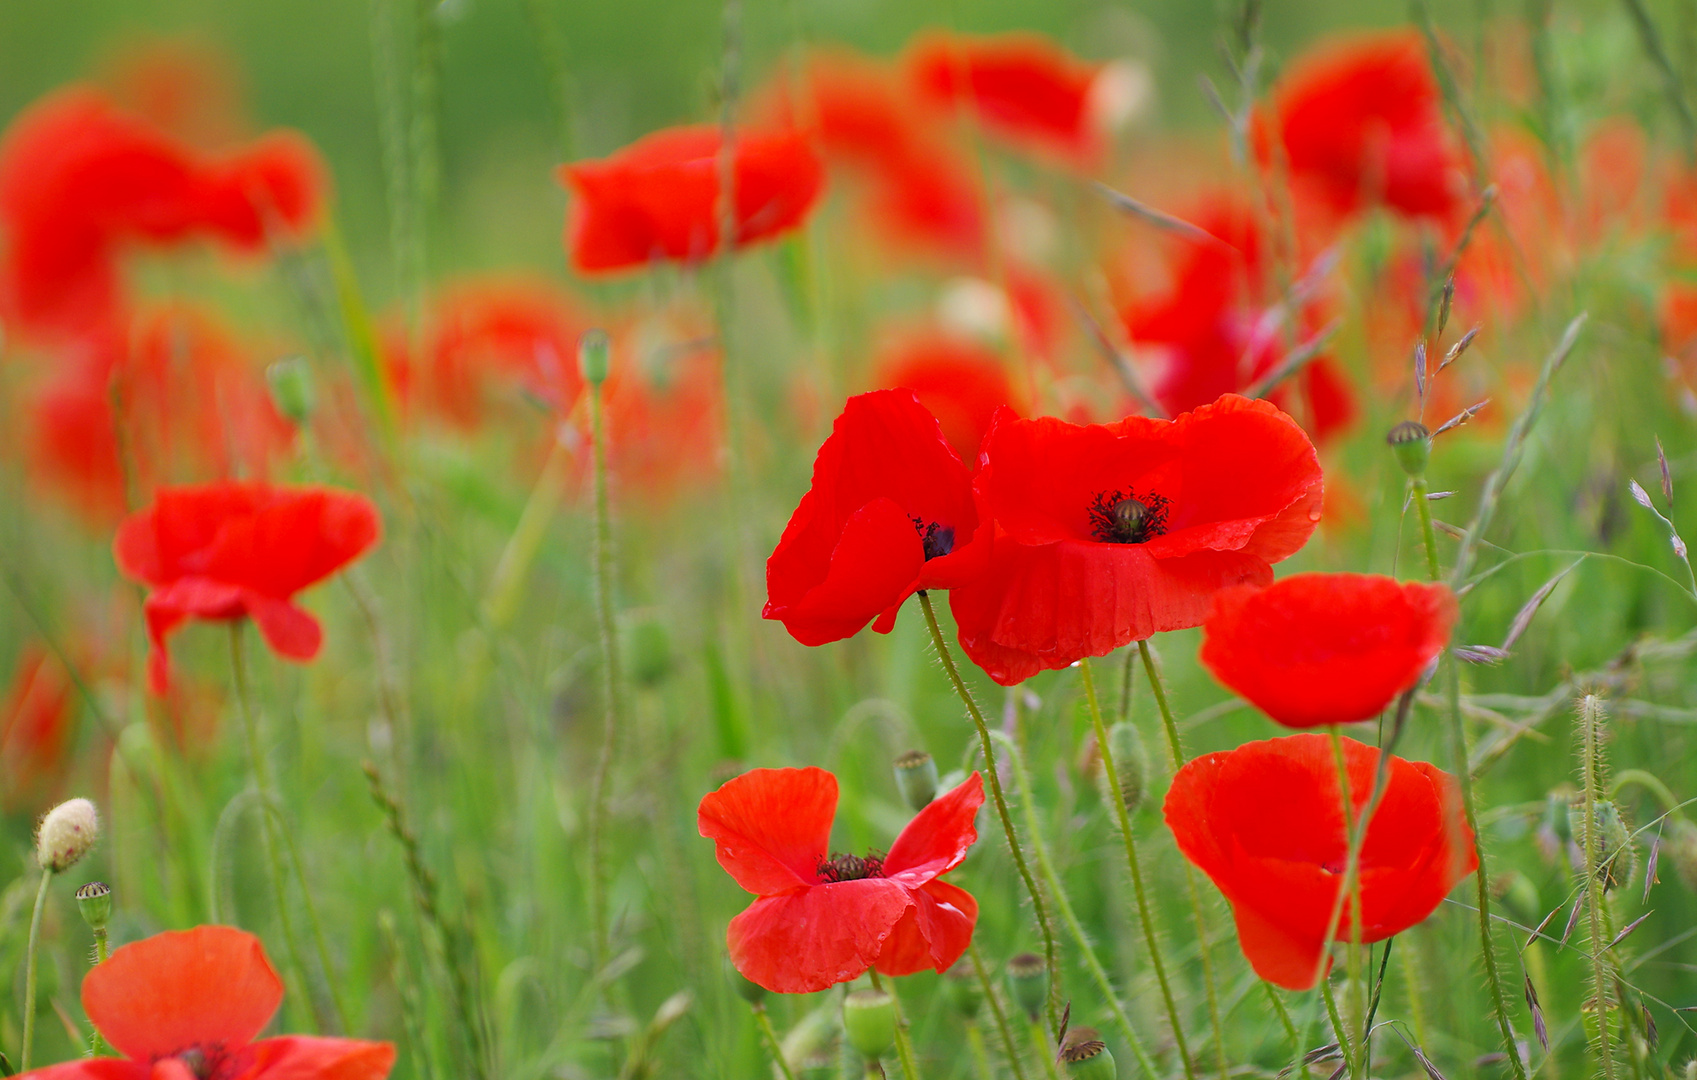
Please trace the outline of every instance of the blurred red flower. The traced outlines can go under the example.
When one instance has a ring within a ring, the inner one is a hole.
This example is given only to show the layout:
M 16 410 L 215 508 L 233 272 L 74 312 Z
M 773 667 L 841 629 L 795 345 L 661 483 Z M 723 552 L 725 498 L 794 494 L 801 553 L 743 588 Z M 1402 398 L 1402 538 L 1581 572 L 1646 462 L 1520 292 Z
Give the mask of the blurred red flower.
M 711 478 L 719 469 L 723 421 L 722 399 L 723 377 L 718 354 L 710 339 L 698 339 L 670 342 L 646 358 L 633 355 L 635 346 L 615 344 L 612 373 L 604 387 L 610 467 L 619 482 L 641 492 L 650 507 L 691 484 Z M 589 430 L 583 409 L 577 413 L 585 433 Z
M 1214 194 L 1186 217 L 1214 240 L 1174 237 L 1170 287 L 1163 293 L 1134 300 L 1121 313 L 1133 345 L 1159 348 L 1164 360 L 1150 392 L 1170 415 L 1196 408 L 1226 393 L 1243 392 L 1269 373 L 1285 354 L 1286 320 L 1270 307 L 1279 299 L 1269 285 L 1262 234 L 1251 208 L 1236 197 Z M 1284 408 L 1294 387 L 1308 429 L 1318 442 L 1343 429 L 1355 415 L 1354 393 L 1330 356 L 1319 356 L 1270 395 Z M 1316 331 L 1321 321 L 1317 306 L 1309 302 L 1297 318 L 1302 334 Z
M 151 506 L 124 519 L 114 541 L 115 560 L 123 574 L 150 587 L 144 607 L 152 650 L 149 669 L 151 689 L 162 694 L 168 684 L 167 636 L 189 618 L 228 621 L 251 616 L 268 644 L 282 657 L 302 662 L 314 659 L 322 643 L 322 627 L 312 615 L 292 602 L 296 593 L 337 572 L 376 543 L 382 527 L 376 507 L 364 496 L 325 488 L 279 488 L 260 483 L 224 483 L 161 489 Z
M 211 237 L 239 250 L 256 250 L 271 231 L 302 232 L 312 226 L 325 184 L 322 167 L 310 144 L 294 133 L 275 132 L 223 156 L 204 155 L 116 108 L 95 89 L 72 86 L 35 103 L 15 119 L 0 142 L 0 219 L 8 238 L 5 261 L 0 267 L 0 305 L 11 329 L 48 339 L 79 335 L 113 320 L 123 306 L 118 260 L 129 245 L 169 246 Z
M 90 1021 L 123 1058 L 87 1058 L 22 1074 L 34 1080 L 319 1080 L 383 1080 L 394 1066 L 395 1050 L 392 1044 L 344 1038 L 293 1036 L 257 1039 L 284 999 L 284 985 L 268 961 L 258 937 L 230 927 L 202 926 L 190 930 L 167 932 L 120 947 L 84 977 L 81 997 Z
M 1219 591 L 1205 623 L 1200 658 L 1214 676 L 1282 725 L 1299 728 L 1357 722 L 1373 718 L 1410 687 L 1445 646 L 1458 613 L 1455 597 L 1445 585 L 1398 581 L 1386 576 L 1343 573 L 1307 573 L 1291 576 L 1263 589 L 1247 586 Z
M 721 131 L 708 125 L 666 129 L 646 136 L 607 158 L 561 166 L 556 175 L 575 195 L 565 241 L 576 269 L 591 273 L 647 266 L 654 259 L 694 262 L 713 254 L 719 245 Z M 732 154 L 737 248 L 776 236 L 799 226 L 820 195 L 824 181 L 824 166 L 804 134 L 796 131 L 738 132 Z
M 1379 203 L 1411 217 L 1447 218 L 1455 211 L 1465 187 L 1460 158 L 1448 135 L 1440 105 L 1439 89 L 1429 69 L 1422 39 L 1412 31 L 1395 31 L 1343 39 L 1313 52 L 1295 63 L 1276 91 L 1276 126 L 1295 192 L 1342 216 Z M 1264 123 L 1257 134 L 1262 160 L 1272 156 Z
M 998 353 L 973 339 L 937 333 L 928 333 L 905 340 L 879 358 L 873 379 L 878 387 L 908 389 L 937 420 L 948 443 L 969 469 L 976 467 L 979 450 L 997 409 L 1007 405 L 1019 413 L 1017 394 Z
M 760 898 L 728 924 L 727 943 L 733 965 L 748 979 L 776 993 L 811 993 L 854 979 L 871 967 L 888 977 L 949 968 L 968 948 L 979 908 L 972 895 L 939 879 L 962 862 L 976 837 L 975 816 L 984 799 L 981 777 L 975 772 L 956 788 L 934 800 L 910 822 L 884 856 L 829 854 L 830 833 L 838 797 L 837 781 L 830 772 L 813 767 L 800 769 L 755 769 L 728 782 L 702 799 L 698 813 L 699 834 L 715 841 L 718 863 L 745 889 Z
M 816 646 L 851 636 L 876 617 L 875 631 L 886 633 L 893 627 L 900 605 L 917 590 L 956 587 L 972 579 L 985 567 L 987 537 L 974 504 L 970 473 L 944 437 L 937 421 L 909 389 L 875 391 L 850 398 L 816 457 L 811 487 L 799 503 L 767 565 L 768 600 L 762 616 L 780 621 L 803 645 Z
M 0 708 L 0 811 L 38 813 L 57 797 L 69 765 L 76 732 L 76 715 L 70 700 L 72 687 L 66 670 L 40 646 L 32 644 L 20 651 L 7 698 Z
M 1257 975 L 1289 990 L 1308 990 L 1321 972 L 1321 948 L 1345 869 L 1348 845 L 1337 771 L 1329 738 L 1316 733 L 1247 743 L 1234 750 L 1197 757 L 1177 772 L 1164 802 L 1164 815 L 1182 853 L 1214 882 L 1232 906 L 1242 949 Z M 1362 922 L 1357 930 L 1351 904 L 1346 901 L 1336 941 L 1376 942 L 1401 932 L 1427 918 L 1454 884 L 1477 867 L 1471 832 L 1459 817 L 1459 799 L 1453 778 L 1432 765 L 1392 757 L 1384 797 L 1370 823 L 1359 863 Z M 1381 751 L 1351 739 L 1342 738 L 1354 821 L 1365 811 Z
M 962 645 L 969 657 L 1001 685 L 1017 684 L 1044 669 L 1057 669 L 1161 632 L 1200 625 L 1217 590 L 1234 585 L 1271 583 L 1271 566 L 1301 548 L 1319 521 L 1322 487 L 1316 451 L 1297 423 L 1268 402 L 1230 395 L 1170 421 L 1131 416 L 1115 424 L 1078 426 L 1053 418 L 1021 420 L 1002 412 L 986 439 L 974 485 L 981 512 L 994 523 L 990 571 L 950 593 Z

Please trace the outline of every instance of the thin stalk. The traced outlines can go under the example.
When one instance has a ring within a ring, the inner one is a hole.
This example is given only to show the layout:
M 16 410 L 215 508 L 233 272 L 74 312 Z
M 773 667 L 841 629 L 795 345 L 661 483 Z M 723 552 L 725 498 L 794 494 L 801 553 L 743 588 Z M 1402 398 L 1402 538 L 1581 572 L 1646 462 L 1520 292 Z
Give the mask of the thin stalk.
M 1353 805 L 1348 769 L 1341 736 L 1336 725 L 1328 725 L 1328 733 L 1339 784 L 1339 794 L 1347 837 L 1354 836 Z M 1347 892 L 1353 940 L 1359 940 L 1362 927 L 1359 873 L 1355 873 L 1346 883 Z M 1358 958 L 1357 949 L 1345 946 L 1348 960 L 1348 986 L 1356 983 Z M 1346 1060 L 1351 1078 L 1359 1077 L 1361 1063 L 1350 1055 Z
M 30 1067 L 35 1022 L 38 955 L 40 932 L 48 890 L 53 874 L 51 870 L 44 868 L 34 905 L 28 940 L 26 963 L 24 1009 L 24 1025 L 20 1053 L 20 1072 L 28 1072 Z
M 1412 480 L 1412 498 L 1416 505 L 1426 557 L 1426 562 L 1429 580 L 1436 582 L 1440 580 L 1441 574 L 1438 561 L 1435 532 L 1430 505 L 1428 485 L 1423 475 Z
M 1096 692 L 1089 657 L 1080 661 L 1080 669 L 1099 754 L 1115 808 L 1125 848 L 1141 927 L 1161 991 L 1169 1021 L 1187 1080 L 1194 1080 L 1194 1068 L 1157 938 L 1143 881 L 1129 814 L 1112 757 L 1112 751 Z
M 963 703 L 977 730 L 991 792 L 1016 867 L 1032 900 L 1034 912 L 1044 944 L 1045 961 L 1050 975 L 1050 990 L 1047 1003 L 1050 1030 L 1059 1036 L 1059 1008 L 1057 1003 L 1059 976 L 1056 945 L 1045 902 L 1024 855 L 1003 791 L 989 729 L 982 713 L 960 674 L 937 619 L 933 603 L 928 593 L 922 590 L 918 594 L 931 636 L 950 682 Z
M 93 966 L 97 967 L 108 959 L 110 953 L 108 931 L 104 926 L 93 930 L 95 954 L 95 961 Z M 89 1055 L 97 1057 L 103 1055 L 107 1049 L 105 1042 L 97 1027 L 92 1030 Z
M 592 431 L 594 486 L 594 566 L 597 624 L 602 663 L 603 721 L 600 746 L 591 788 L 591 813 L 588 829 L 591 917 L 595 971 L 601 971 L 608 959 L 609 936 L 603 844 L 606 825 L 609 782 L 616 749 L 616 738 L 621 710 L 619 661 L 613 616 L 612 585 L 612 551 L 607 474 L 607 454 L 602 384 L 592 384 L 589 395 Z
M 1584 744 L 1582 751 L 1583 844 L 1585 864 L 1585 899 L 1589 938 L 1588 951 L 1594 986 L 1594 1014 L 1596 1021 L 1598 1055 L 1604 1080 L 1614 1080 L 1616 1069 L 1610 1042 L 1608 996 L 1608 964 L 1603 955 L 1606 948 L 1597 873 L 1598 859 L 1595 809 L 1601 782 L 1599 776 L 1598 716 L 1601 706 L 1595 695 L 1587 695 L 1582 704 L 1581 729 Z
M 995 1021 L 1003 1047 L 1004 1056 L 1017 1080 L 1025 1080 L 1024 1068 L 1004 1010 L 996 993 L 994 985 L 982 961 L 976 943 L 968 945 L 968 954 Z
M 1305 1061 L 1306 1057 L 1297 1030 L 1286 1006 L 1279 996 L 1273 984 L 1263 979 L 1260 982 L 1281 1023 L 1292 1046 L 1294 1055 L 1305 1062 L 1300 1069 L 1303 1080 L 1308 1080 L 1310 1073 Z
M 874 988 L 887 993 L 890 997 L 896 1016 L 895 1035 L 896 1050 L 905 1080 L 919 1080 L 919 1074 L 914 1059 L 910 1038 L 906 1030 L 899 999 L 894 987 L 893 980 L 887 987 L 875 968 L 869 971 Z
M 1033 791 L 1023 757 L 1009 737 L 1000 732 L 991 732 L 993 738 L 1006 744 L 1018 793 L 1024 807 L 1027 829 L 1031 837 L 1033 853 L 1059 914 L 1071 933 L 1104 1000 L 1113 1012 L 1124 1039 L 1148 1077 L 1155 1078 L 1158 1074 L 1140 1039 L 1133 1028 L 1108 975 L 1096 955 L 1055 868 L 1042 837 L 1035 811 Z
M 1046 1074 L 1049 1080 L 1060 1080 L 1055 1050 L 1049 1046 L 1049 1042 L 1040 1019 L 1033 1017 L 1029 1021 L 1030 1033 L 1033 1046 L 1044 1065 Z
M 1186 859 L 1183 864 L 1188 898 L 1197 935 L 1207 1003 L 1214 1034 L 1217 1062 L 1222 1080 L 1228 1080 L 1230 1069 L 1225 1046 L 1225 1030 L 1219 1007 L 1219 998 L 1209 944 L 1209 933 L 1200 892 L 1192 865 Z M 1185 759 L 1176 723 L 1148 641 L 1144 639 L 1138 642 L 1138 648 L 1166 733 L 1175 773 L 1184 765 Z
M 1330 985 L 1330 978 L 1323 978 L 1320 985 L 1324 1003 L 1333 1028 L 1334 1038 L 1346 1062 L 1353 1062 L 1352 1044 L 1348 1034 L 1347 1026 L 1343 1021 Z
M 978 1023 L 970 1022 L 966 1026 L 966 1034 L 978 1080 L 994 1080 L 995 1075 L 982 1032 Z
M 755 1004 L 751 1007 L 764 1042 L 784 1080 L 795 1080 L 783 1051 L 781 1042 L 777 1037 L 766 1009 L 763 1004 Z

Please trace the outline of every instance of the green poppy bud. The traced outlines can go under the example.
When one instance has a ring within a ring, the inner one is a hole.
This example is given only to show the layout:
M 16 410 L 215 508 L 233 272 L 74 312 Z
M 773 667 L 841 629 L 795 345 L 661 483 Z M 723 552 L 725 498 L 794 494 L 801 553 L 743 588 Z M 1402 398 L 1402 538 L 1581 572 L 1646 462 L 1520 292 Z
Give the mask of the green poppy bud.
M 1614 802 L 1604 800 L 1596 803 L 1593 808 L 1594 822 L 1595 863 L 1589 871 L 1602 879 L 1606 890 L 1618 887 L 1633 875 L 1633 852 L 1630 842 L 1630 835 Z M 1576 802 L 1569 806 L 1569 827 L 1573 842 L 1582 854 L 1585 846 L 1584 803 Z
M 278 413 L 297 428 L 305 426 L 314 408 L 316 397 L 311 369 L 304 357 L 290 356 L 276 361 L 268 366 L 265 373 L 272 402 Z
M 1092 1039 L 1070 1039 L 1068 1044 L 1061 1052 L 1060 1058 L 1063 1074 L 1072 1080 L 1117 1080 L 1117 1064 L 1103 1041 Z
M 629 659 L 629 675 L 637 685 L 650 688 L 660 685 L 672 671 L 674 658 L 669 633 L 664 623 L 658 620 L 649 619 L 632 624 L 625 629 L 625 654 Z
M 1128 810 L 1135 811 L 1143 801 L 1149 767 L 1148 754 L 1138 729 L 1131 723 L 1122 721 L 1114 724 L 1108 729 L 1108 748 L 1112 758 L 1122 797 Z M 1099 793 L 1104 801 L 1112 800 L 1112 791 L 1099 759 L 1095 767 Z
M 1404 472 L 1412 478 L 1424 477 L 1430 456 L 1431 438 L 1428 428 L 1416 421 L 1404 421 L 1391 429 L 1386 438 Z
M 908 805 L 916 812 L 923 809 L 933 801 L 937 793 L 939 781 L 938 771 L 934 760 L 930 754 L 921 750 L 912 750 L 901 755 L 895 759 L 893 767 L 897 786 Z
M 103 882 L 94 881 L 83 885 L 75 894 L 80 912 L 85 921 L 93 930 L 100 931 L 106 929 L 110 921 L 112 910 L 112 889 Z
M 983 1000 L 983 989 L 970 960 L 963 958 L 946 971 L 943 986 L 944 995 L 947 1002 L 963 1020 L 972 1021 L 980 1011 Z
M 578 358 L 580 373 L 587 383 L 597 387 L 606 381 L 610 368 L 609 352 L 610 348 L 610 339 L 604 330 L 592 329 L 587 331 L 580 337 L 578 347 Z
M 1048 991 L 1048 973 L 1044 958 L 1032 953 L 1020 953 L 1009 959 L 1006 968 L 1006 976 L 1011 995 L 1016 1003 L 1024 1010 L 1028 1017 L 1034 1020 L 1042 1011 Z
M 896 1037 L 896 1017 L 893 999 L 884 991 L 865 989 L 851 992 L 845 996 L 842 1007 L 844 1031 L 850 1045 L 864 1058 L 877 1061 L 887 1056 L 894 1046 Z

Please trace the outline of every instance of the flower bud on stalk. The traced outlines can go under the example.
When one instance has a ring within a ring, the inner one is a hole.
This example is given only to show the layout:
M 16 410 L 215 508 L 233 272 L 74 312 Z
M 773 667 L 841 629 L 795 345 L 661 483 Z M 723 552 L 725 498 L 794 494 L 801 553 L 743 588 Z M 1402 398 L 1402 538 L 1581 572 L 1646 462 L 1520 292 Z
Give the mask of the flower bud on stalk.
M 86 884 L 77 890 L 76 897 L 80 913 L 85 921 L 98 937 L 103 937 L 110 922 L 112 910 L 112 890 L 106 883 L 95 881 Z
M 939 784 L 939 776 L 935 761 L 929 753 L 921 750 L 912 750 L 896 758 L 893 765 L 897 786 L 908 805 L 916 812 L 922 810 L 934 800 Z
M 851 992 L 845 996 L 842 1008 L 844 1029 L 848 1042 L 864 1059 L 875 1061 L 887 1056 L 894 1047 L 896 1036 L 896 1019 L 893 999 L 884 991 L 864 989 Z
M 982 1006 L 983 998 L 983 989 L 977 978 L 970 959 L 962 959 L 947 970 L 943 984 L 945 1000 L 963 1020 L 970 1021 L 976 1018 Z
M 1014 1000 L 1030 1019 L 1035 1020 L 1044 1008 L 1047 991 L 1048 972 L 1043 957 L 1033 953 L 1020 953 L 1010 959 L 1005 969 L 1010 993 Z
M 92 848 L 98 839 L 99 819 L 95 805 L 87 799 L 77 798 L 63 803 L 51 810 L 42 820 L 37 831 L 37 861 L 41 868 L 52 873 L 62 873 L 82 859 Z
M 1428 429 L 1418 421 L 1404 421 L 1391 429 L 1385 438 L 1396 456 L 1400 466 L 1409 477 L 1418 479 L 1424 476 L 1430 456 L 1431 438 Z
M 1595 826 L 1596 864 L 1588 869 L 1583 866 L 1585 828 L 1583 803 L 1575 803 L 1569 806 L 1569 829 L 1577 852 L 1576 869 L 1597 876 L 1604 884 L 1605 891 L 1618 887 L 1633 876 L 1633 852 L 1629 833 L 1614 802 L 1605 800 L 1596 803 L 1593 810 Z
M 1060 1059 L 1064 1075 L 1071 1080 L 1117 1080 L 1117 1064 L 1103 1041 L 1093 1038 L 1081 1039 L 1075 1038 L 1069 1039 L 1067 1046 L 1062 1049 Z
M 578 345 L 578 360 L 580 373 L 587 383 L 598 387 L 608 379 L 610 367 L 609 355 L 610 341 L 605 331 L 598 329 L 587 330 L 580 338 Z
M 1135 812 L 1143 801 L 1149 765 L 1147 752 L 1139 731 L 1132 723 L 1121 721 L 1114 724 L 1108 729 L 1108 742 L 1122 798 L 1128 811 Z M 1100 797 L 1105 801 L 1112 799 L 1112 790 L 1098 753 L 1093 764 Z
M 768 992 L 765 988 L 741 975 L 733 970 L 731 976 L 736 993 L 752 1006 L 757 1008 L 762 1007 Z
M 275 361 L 266 368 L 265 374 L 272 403 L 277 412 L 297 428 L 304 427 L 312 414 L 316 401 L 316 394 L 311 370 L 304 358 L 297 356 L 290 356 Z

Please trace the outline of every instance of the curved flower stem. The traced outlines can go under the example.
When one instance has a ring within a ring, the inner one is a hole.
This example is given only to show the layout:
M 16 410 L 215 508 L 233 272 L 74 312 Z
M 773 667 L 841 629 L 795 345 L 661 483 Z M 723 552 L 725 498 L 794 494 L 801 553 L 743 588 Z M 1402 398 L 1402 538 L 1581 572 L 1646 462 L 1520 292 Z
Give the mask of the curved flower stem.
M 978 1080 L 994 1080 L 995 1075 L 980 1025 L 974 1022 L 968 1022 L 965 1027 L 968 1042 Z
M 37 967 L 40 932 L 47 895 L 53 872 L 44 868 L 33 910 L 28 940 L 25 975 L 24 1022 L 20 1052 L 19 1072 L 29 1072 L 31 1058 L 36 1008 Z
M 1059 973 L 1055 940 L 1044 899 L 1026 860 L 1003 791 L 988 725 L 960 674 L 936 617 L 933 602 L 926 591 L 921 590 L 918 595 L 934 643 L 949 679 L 977 729 L 992 795 L 1014 862 L 1032 900 L 1033 909 L 1043 941 L 1045 961 L 1050 975 L 1050 988 L 1047 1005 L 1050 1032 L 1059 1035 L 1059 1012 L 1058 999 Z
M 915 1063 L 913 1051 L 893 979 L 887 985 L 875 968 L 869 970 L 874 988 L 889 994 L 896 1017 L 895 1030 L 895 1042 L 897 1054 L 905 1080 L 919 1080 L 919 1074 Z
M 1294 1049 L 1296 1057 L 1300 1060 L 1306 1058 L 1302 1047 L 1302 1041 L 1292 1020 L 1288 1009 L 1278 994 L 1273 984 L 1263 979 L 1258 978 Z M 1302 1080 L 1308 1080 L 1310 1075 L 1307 1065 L 1303 1064 L 1301 1070 Z
M 1618 798 L 1620 792 L 1628 785 L 1635 784 L 1654 795 L 1666 813 L 1673 816 L 1678 816 L 1683 804 L 1673 794 L 1666 784 L 1653 774 L 1641 769 L 1624 769 L 1616 772 L 1609 790 L 1611 798 Z
M 1025 1080 L 1024 1068 L 1005 1013 L 992 982 L 979 954 L 976 943 L 970 943 L 968 949 L 968 954 L 996 1023 L 1002 1044 L 1004 1053 L 1016 1080 Z
M 1153 1079 L 1159 1074 L 1132 1026 L 1107 973 L 1097 957 L 1069 899 L 1044 843 L 1035 813 L 1032 788 L 1022 756 L 1010 737 L 994 730 L 991 737 L 1005 745 L 1015 778 L 1016 790 L 1024 805 L 1027 830 L 1031 837 L 1033 853 L 1059 914 L 1071 933 L 1102 996 L 1116 1018 L 1123 1038 L 1147 1076 Z
M 1430 505 L 1428 484 L 1423 476 L 1411 480 L 1411 496 L 1416 506 L 1418 519 L 1420 523 L 1429 579 L 1435 582 L 1441 579 L 1437 554 L 1435 530 Z
M 785 1080 L 794 1080 L 794 1076 L 784 1055 L 782 1045 L 775 1032 L 765 1006 L 757 1003 L 751 1006 L 757 1025 L 779 1071 Z
M 1189 901 L 1198 938 L 1198 950 L 1202 968 L 1207 1003 L 1214 1034 L 1217 1062 L 1222 1080 L 1228 1080 L 1230 1068 L 1225 1046 L 1225 1030 L 1220 1013 L 1218 993 L 1209 944 L 1208 928 L 1194 869 L 1187 859 L 1183 864 Z M 1185 764 L 1185 758 L 1175 720 L 1148 641 L 1138 640 L 1138 648 L 1166 733 L 1175 773 Z
M 1033 1017 L 1030 1021 L 1031 1037 L 1033 1045 L 1043 1063 L 1047 1077 L 1051 1080 L 1060 1080 L 1056 1049 L 1050 1045 L 1050 1040 L 1039 1018 Z
M 1129 814 L 1113 760 L 1110 742 L 1096 691 L 1089 657 L 1080 660 L 1080 669 L 1098 750 L 1109 786 L 1125 848 L 1141 927 L 1161 991 L 1171 1028 L 1187 1080 L 1194 1080 L 1194 1068 L 1156 934 L 1144 885 Z
M 93 931 L 95 953 L 94 966 L 98 966 L 107 960 L 110 952 L 108 931 L 103 926 Z M 93 1028 L 90 1044 L 90 1055 L 96 1057 L 102 1056 L 107 1050 L 106 1044 L 98 1028 Z
M 1342 1019 L 1328 978 L 1323 977 L 1320 985 L 1325 1006 L 1333 1028 L 1334 1037 L 1346 1063 L 1353 1062 L 1352 1044 L 1349 1038 L 1347 1028 Z
M 594 969 L 599 972 L 606 966 L 610 951 L 603 844 L 608 814 L 608 792 L 620 713 L 620 674 L 612 604 L 612 552 L 607 470 L 607 452 L 602 384 L 596 383 L 589 387 L 593 450 L 594 496 L 594 573 L 597 624 L 602 664 L 603 718 L 601 740 L 590 792 L 591 810 L 588 828 L 589 885 Z
M 1585 870 L 1585 900 L 1589 938 L 1587 951 L 1592 973 L 1597 1038 L 1596 1050 L 1604 1080 L 1614 1080 L 1616 1072 L 1615 1056 L 1610 1040 L 1609 980 L 1612 973 L 1604 955 L 1604 919 L 1598 885 L 1599 855 L 1596 821 L 1596 804 L 1601 785 L 1599 774 L 1600 755 L 1598 732 L 1601 707 L 1595 695 L 1587 695 L 1581 703 L 1582 769 L 1582 800 L 1584 827 L 1582 840 Z

